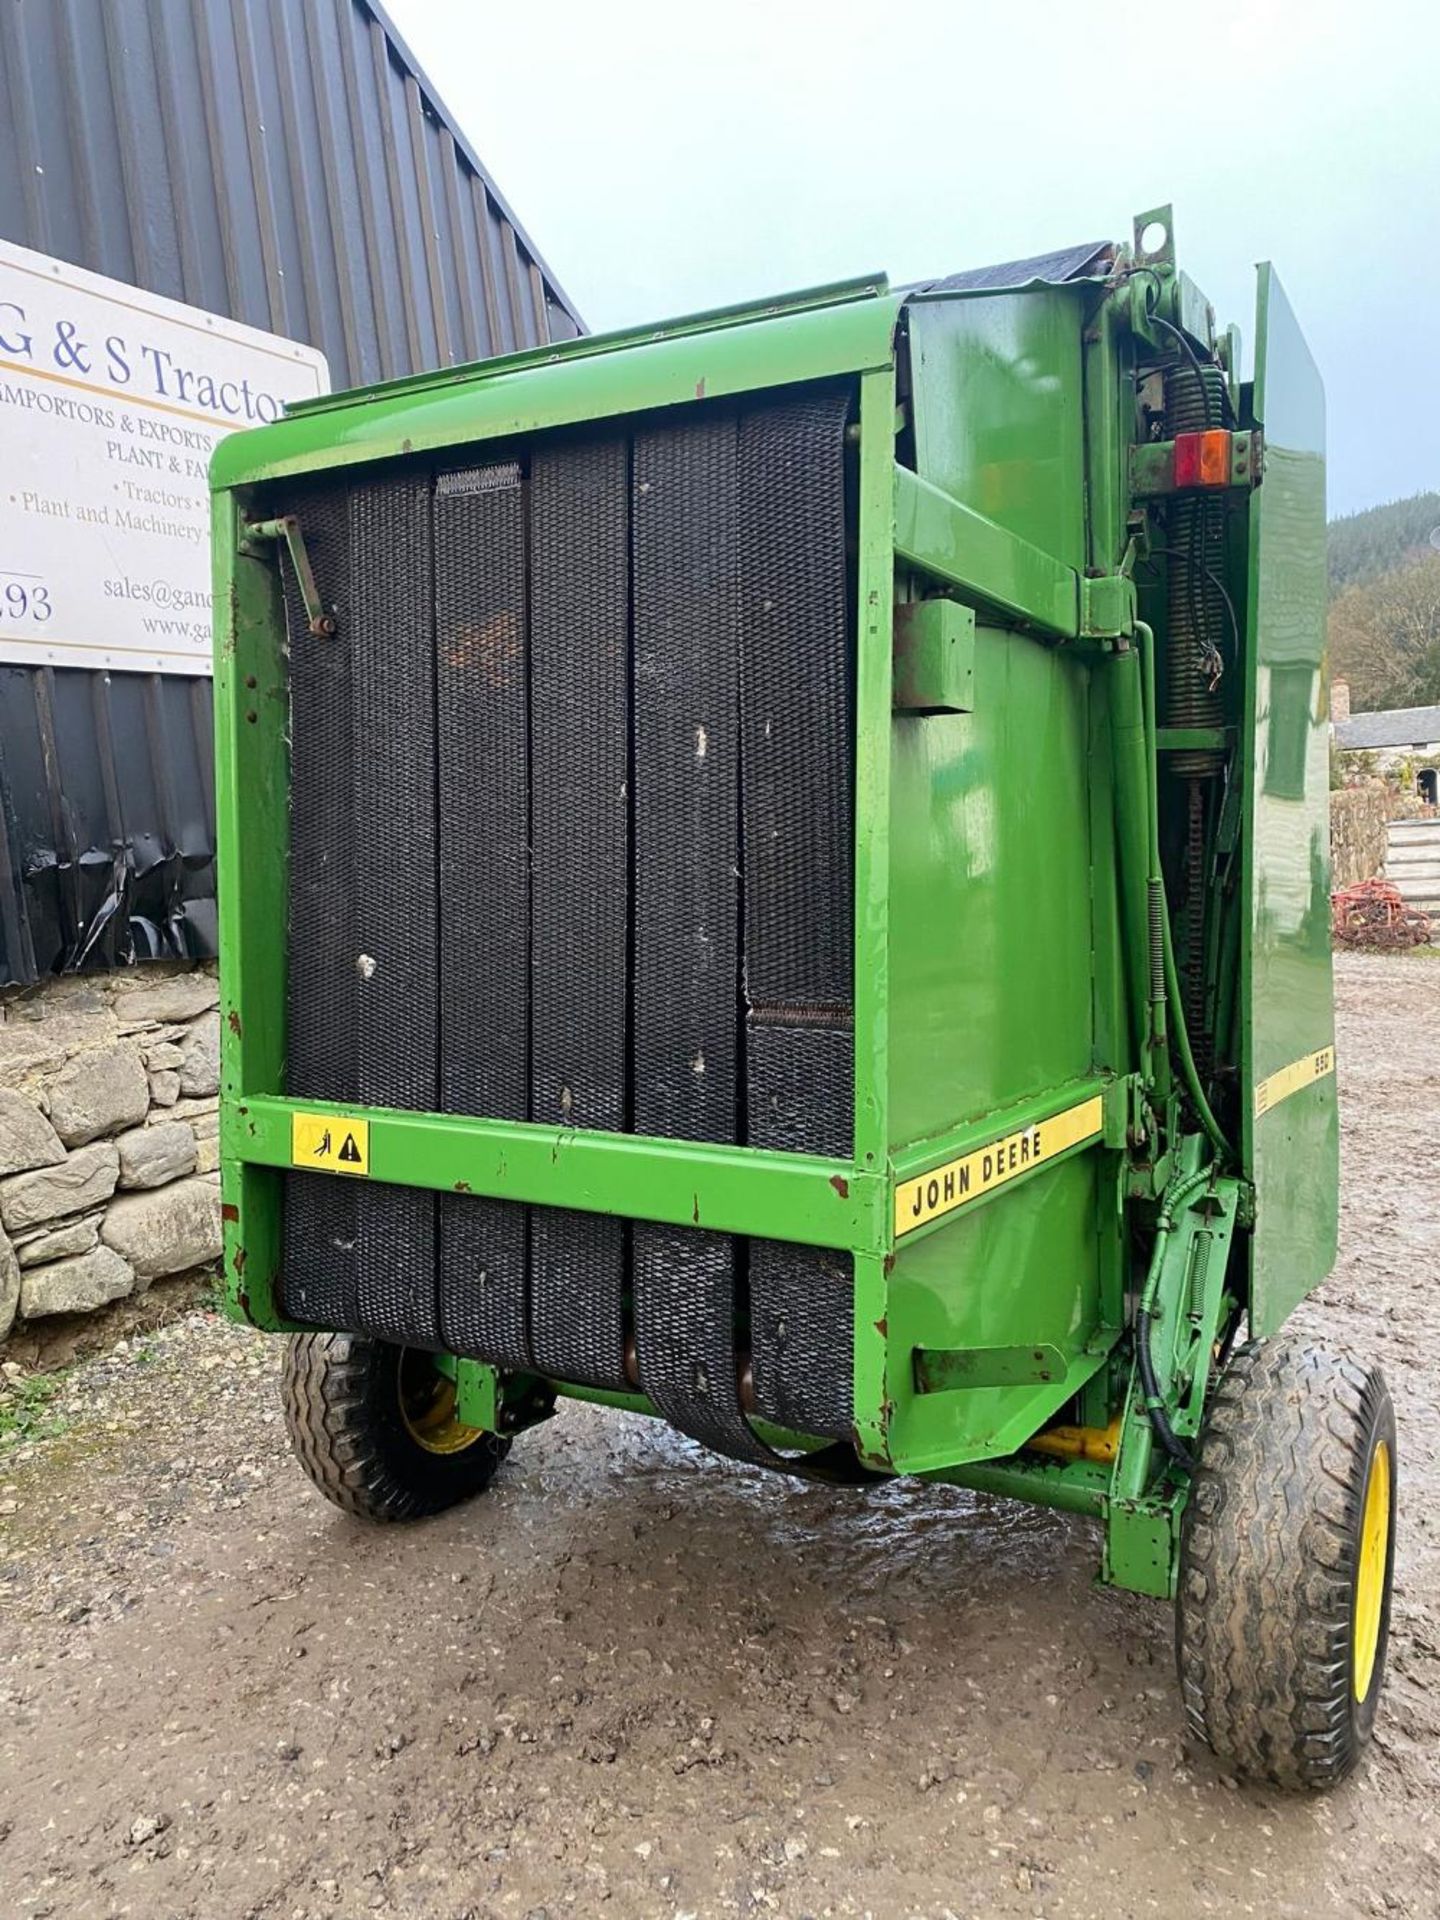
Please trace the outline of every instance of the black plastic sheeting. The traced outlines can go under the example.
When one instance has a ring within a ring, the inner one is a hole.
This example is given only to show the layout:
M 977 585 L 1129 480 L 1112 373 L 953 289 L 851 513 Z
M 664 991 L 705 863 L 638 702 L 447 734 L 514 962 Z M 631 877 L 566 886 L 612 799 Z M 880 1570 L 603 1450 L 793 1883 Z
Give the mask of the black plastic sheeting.
M 1113 261 L 1114 249 L 1109 242 L 1089 242 L 1028 258 L 959 271 L 935 280 L 919 283 L 910 290 L 916 293 L 941 293 L 1001 291 L 1043 285 L 1059 285 L 1079 279 L 1104 276 Z
M 0 800 L 4 818 L 0 844 L 0 983 L 31 983 L 51 973 L 131 964 L 151 957 L 211 957 L 217 952 L 214 855 L 214 748 L 210 682 L 193 677 L 0 666 Z

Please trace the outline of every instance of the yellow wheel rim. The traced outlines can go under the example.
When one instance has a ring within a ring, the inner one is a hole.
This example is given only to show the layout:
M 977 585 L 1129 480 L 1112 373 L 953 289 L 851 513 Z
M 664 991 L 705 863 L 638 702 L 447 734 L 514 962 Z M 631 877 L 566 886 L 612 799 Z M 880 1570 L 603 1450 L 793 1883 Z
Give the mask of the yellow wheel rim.
M 1391 1520 L 1391 1467 L 1388 1445 L 1382 1442 L 1376 1449 L 1370 1466 L 1363 1511 L 1355 1596 L 1353 1643 L 1353 1688 L 1356 1701 L 1364 1701 L 1371 1689 L 1379 1643 Z
M 398 1396 L 402 1422 L 409 1435 L 424 1451 L 442 1456 L 460 1453 L 485 1437 L 483 1431 L 463 1423 L 457 1417 L 455 1384 L 435 1367 L 427 1353 L 408 1350 L 401 1352 L 398 1369 Z

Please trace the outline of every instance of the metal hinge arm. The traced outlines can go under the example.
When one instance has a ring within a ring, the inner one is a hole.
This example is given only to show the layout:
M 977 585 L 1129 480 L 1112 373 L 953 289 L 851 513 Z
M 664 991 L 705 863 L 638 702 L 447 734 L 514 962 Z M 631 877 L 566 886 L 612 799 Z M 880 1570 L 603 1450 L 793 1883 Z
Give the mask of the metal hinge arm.
M 326 610 L 321 599 L 297 515 L 289 514 L 274 519 L 246 523 L 244 531 L 246 540 L 253 543 L 283 542 L 287 548 L 307 618 L 309 633 L 318 638 L 332 638 L 338 629 L 334 615 Z

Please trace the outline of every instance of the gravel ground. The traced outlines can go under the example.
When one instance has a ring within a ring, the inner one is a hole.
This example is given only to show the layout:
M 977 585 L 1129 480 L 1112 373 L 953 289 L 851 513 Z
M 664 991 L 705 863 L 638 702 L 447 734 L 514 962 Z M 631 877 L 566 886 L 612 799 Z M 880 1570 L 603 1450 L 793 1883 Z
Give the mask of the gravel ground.
M 950 1491 L 897 1484 L 869 1495 L 795 1486 L 716 1461 L 646 1421 L 575 1407 L 519 1444 L 491 1494 L 414 1529 L 366 1530 L 323 1505 L 289 1459 L 275 1401 L 276 1345 L 199 1311 L 75 1368 L 47 1410 L 66 1430 L 0 1455 L 0 1915 L 195 1920 L 612 1915 L 971 1916 L 1434 1915 L 1440 1912 L 1440 1586 L 1433 1263 L 1440 1209 L 1432 1112 L 1440 1076 L 1440 966 L 1420 957 L 1341 958 L 1340 1069 L 1346 1128 L 1342 1262 L 1296 1322 L 1305 1335 L 1382 1358 L 1398 1405 L 1404 1498 L 1389 1684 L 1375 1743 L 1360 1777 L 1329 1797 L 1308 1800 L 1240 1789 L 1184 1740 L 1174 1681 L 1168 1608 L 1093 1586 L 1097 1532 L 1086 1522 Z

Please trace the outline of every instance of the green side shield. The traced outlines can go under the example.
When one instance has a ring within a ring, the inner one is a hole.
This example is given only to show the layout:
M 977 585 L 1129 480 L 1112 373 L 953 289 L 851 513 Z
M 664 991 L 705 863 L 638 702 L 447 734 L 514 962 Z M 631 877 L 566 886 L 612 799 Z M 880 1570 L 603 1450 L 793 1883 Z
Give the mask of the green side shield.
M 1247 732 L 1252 740 L 1252 805 L 1246 809 L 1245 874 L 1249 914 L 1242 995 L 1243 1158 L 1257 1190 L 1257 1216 L 1252 1245 L 1251 1325 L 1259 1336 L 1275 1332 L 1299 1300 L 1328 1274 L 1335 1255 L 1338 1211 L 1338 1136 L 1329 899 L 1329 772 L 1324 453 L 1325 411 L 1322 382 L 1276 274 L 1266 263 L 1259 276 L 1254 414 L 1265 440 L 1264 480 L 1252 496 L 1247 621 Z

